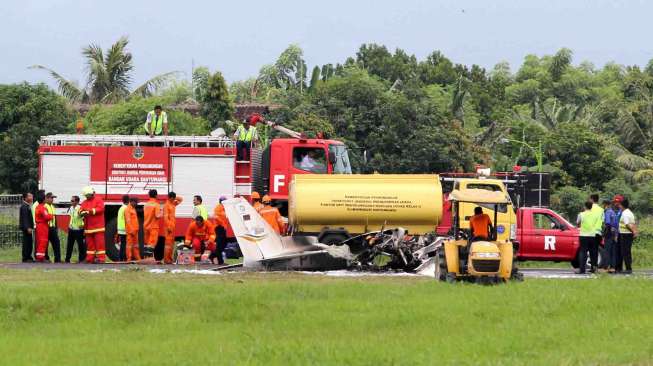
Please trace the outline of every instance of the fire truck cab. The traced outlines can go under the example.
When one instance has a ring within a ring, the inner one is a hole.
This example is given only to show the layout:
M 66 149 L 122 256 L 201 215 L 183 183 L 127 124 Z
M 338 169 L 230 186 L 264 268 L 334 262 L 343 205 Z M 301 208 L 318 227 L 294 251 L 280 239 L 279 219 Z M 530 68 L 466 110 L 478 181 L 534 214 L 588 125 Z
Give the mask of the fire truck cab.
M 160 202 L 164 203 L 168 192 L 172 191 L 185 199 L 177 208 L 176 236 L 182 237 L 190 221 L 193 208 L 193 195 L 200 195 L 210 213 L 217 203 L 220 196 L 249 198 L 253 190 L 270 195 L 283 211 L 287 206 L 288 186 L 293 174 L 351 174 L 351 168 L 346 147 L 341 141 L 321 139 L 285 138 L 273 139 L 265 149 L 252 147 L 250 160 L 237 161 L 235 142 L 227 137 L 201 136 L 82 135 L 51 135 L 40 138 L 39 155 L 39 188 L 56 194 L 57 219 L 59 227 L 66 230 L 68 225 L 68 211 L 71 195 L 81 196 L 81 189 L 85 186 L 92 186 L 105 203 L 107 251 L 111 258 L 116 258 L 117 252 L 113 244 L 116 231 L 117 214 L 123 195 L 136 196 L 142 204 L 148 199 L 148 190 L 157 189 Z

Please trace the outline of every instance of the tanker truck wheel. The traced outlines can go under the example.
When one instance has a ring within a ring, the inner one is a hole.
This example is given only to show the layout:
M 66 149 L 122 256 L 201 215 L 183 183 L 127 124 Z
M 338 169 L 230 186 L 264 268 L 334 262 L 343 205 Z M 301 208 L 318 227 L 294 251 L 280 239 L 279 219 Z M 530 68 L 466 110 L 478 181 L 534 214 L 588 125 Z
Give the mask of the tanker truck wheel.
M 446 259 L 444 255 L 444 251 L 442 247 L 436 249 L 434 257 L 435 259 L 435 279 L 439 281 L 447 281 L 447 270 Z

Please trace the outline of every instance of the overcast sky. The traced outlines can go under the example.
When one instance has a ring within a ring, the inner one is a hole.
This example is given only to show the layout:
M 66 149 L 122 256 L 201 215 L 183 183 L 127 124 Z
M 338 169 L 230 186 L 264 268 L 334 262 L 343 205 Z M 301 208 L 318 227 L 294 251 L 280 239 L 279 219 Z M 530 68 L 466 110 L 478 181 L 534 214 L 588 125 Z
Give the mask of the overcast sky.
M 607 61 L 644 65 L 653 57 L 653 1 L 509 0 L 417 0 L 241 1 L 51 0 L 2 0 L 0 15 L 0 83 L 50 81 L 46 73 L 26 68 L 35 63 L 46 64 L 72 80 L 83 81 L 84 64 L 80 52 L 81 47 L 93 42 L 106 48 L 122 35 L 128 35 L 135 64 L 134 82 L 139 83 L 156 74 L 174 70 L 190 72 L 192 62 L 222 71 L 229 82 L 255 76 L 262 65 L 272 62 L 291 43 L 299 44 L 309 65 L 341 62 L 355 53 L 362 43 L 377 42 L 392 49 L 399 47 L 421 59 L 434 50 L 440 50 L 455 62 L 491 67 L 499 61 L 508 61 L 514 71 L 526 54 L 551 54 L 563 46 L 574 50 L 574 63 L 587 59 L 600 67 Z

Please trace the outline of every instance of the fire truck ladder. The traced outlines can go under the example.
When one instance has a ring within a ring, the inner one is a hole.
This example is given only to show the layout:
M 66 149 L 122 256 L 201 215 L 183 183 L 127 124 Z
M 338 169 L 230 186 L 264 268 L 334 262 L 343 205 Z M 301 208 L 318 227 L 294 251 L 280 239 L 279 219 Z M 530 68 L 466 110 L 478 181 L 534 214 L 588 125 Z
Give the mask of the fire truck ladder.
M 147 146 L 170 147 L 214 147 L 231 148 L 235 147 L 235 141 L 225 137 L 203 136 L 156 136 L 152 137 L 141 135 L 88 135 L 61 134 L 40 137 L 40 146 L 67 146 L 71 145 L 102 146 Z

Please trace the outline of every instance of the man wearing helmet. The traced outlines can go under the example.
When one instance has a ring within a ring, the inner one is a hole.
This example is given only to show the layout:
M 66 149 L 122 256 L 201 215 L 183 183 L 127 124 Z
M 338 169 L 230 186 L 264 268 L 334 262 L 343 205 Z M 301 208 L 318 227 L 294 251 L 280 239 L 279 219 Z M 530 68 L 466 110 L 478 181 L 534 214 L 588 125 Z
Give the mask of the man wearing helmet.
M 104 237 L 105 233 L 104 204 L 101 198 L 97 197 L 93 188 L 89 186 L 83 188 L 82 194 L 87 198 L 81 205 L 80 210 L 80 214 L 84 219 L 84 231 L 87 247 L 86 263 L 104 263 L 106 258 L 105 245 L 105 241 Z
M 259 211 L 259 213 L 264 220 L 268 223 L 277 234 L 281 234 L 284 230 L 285 226 L 285 223 L 277 208 L 271 205 L 271 199 L 269 195 L 266 195 L 262 197 L 263 207 Z

